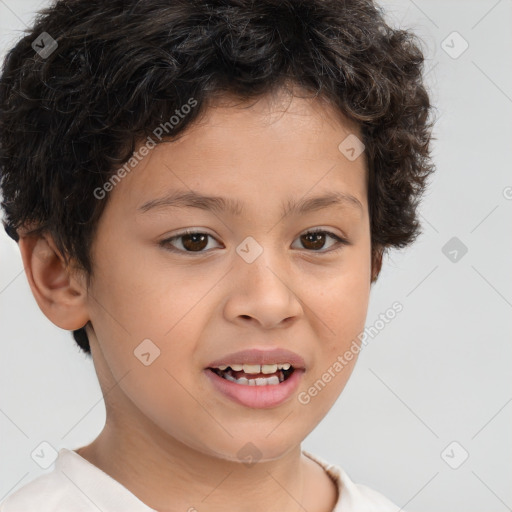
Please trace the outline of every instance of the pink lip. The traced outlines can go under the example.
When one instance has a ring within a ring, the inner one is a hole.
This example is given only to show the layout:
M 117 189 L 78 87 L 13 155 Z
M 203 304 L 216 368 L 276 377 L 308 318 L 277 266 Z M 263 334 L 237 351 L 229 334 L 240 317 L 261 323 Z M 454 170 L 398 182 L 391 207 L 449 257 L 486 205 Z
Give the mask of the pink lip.
M 259 364 L 290 363 L 296 369 L 305 369 L 305 362 L 303 358 L 296 353 L 283 349 L 278 348 L 273 350 L 263 349 L 249 349 L 229 354 L 208 364 L 207 368 L 217 367 L 222 365 L 239 364 Z
M 304 369 L 295 369 L 288 379 L 276 385 L 255 386 L 240 384 L 224 379 L 209 369 L 205 369 L 204 372 L 215 388 L 225 396 L 238 403 L 245 406 L 255 408 L 266 409 L 278 406 L 288 399 L 297 389 L 304 373 Z

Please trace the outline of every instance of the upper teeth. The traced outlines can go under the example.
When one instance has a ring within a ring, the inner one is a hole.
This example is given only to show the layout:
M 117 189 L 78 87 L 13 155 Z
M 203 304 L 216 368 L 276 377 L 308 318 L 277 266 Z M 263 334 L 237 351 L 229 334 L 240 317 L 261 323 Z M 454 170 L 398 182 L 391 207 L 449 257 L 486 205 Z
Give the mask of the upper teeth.
M 270 374 L 275 373 L 278 369 L 287 370 L 291 367 L 291 363 L 285 363 L 281 364 L 266 364 L 262 365 L 254 364 L 239 364 L 223 365 L 216 367 L 222 371 L 226 370 L 229 366 L 233 371 L 243 371 L 249 374 L 259 374 L 257 373 Z

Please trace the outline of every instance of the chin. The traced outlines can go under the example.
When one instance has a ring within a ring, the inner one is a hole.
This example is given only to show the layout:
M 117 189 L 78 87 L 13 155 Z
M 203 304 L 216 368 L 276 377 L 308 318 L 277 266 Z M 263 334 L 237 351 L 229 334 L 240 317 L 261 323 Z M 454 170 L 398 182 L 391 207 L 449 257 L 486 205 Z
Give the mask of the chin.
M 295 442 L 283 429 L 283 435 L 278 435 L 274 432 L 268 435 L 273 430 L 265 431 L 261 430 L 252 432 L 244 430 L 244 435 L 231 438 L 223 445 L 210 446 L 203 450 L 209 455 L 231 462 L 243 463 L 248 465 L 258 462 L 268 462 L 280 459 L 298 446 L 299 446 L 303 439 L 299 439 Z

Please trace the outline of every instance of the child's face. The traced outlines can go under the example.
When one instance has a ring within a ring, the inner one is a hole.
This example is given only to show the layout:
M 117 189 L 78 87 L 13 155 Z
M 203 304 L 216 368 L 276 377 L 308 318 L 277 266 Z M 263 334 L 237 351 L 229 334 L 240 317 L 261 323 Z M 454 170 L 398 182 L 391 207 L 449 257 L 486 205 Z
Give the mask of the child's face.
M 239 461 L 237 453 L 248 441 L 256 446 L 254 457 L 276 458 L 297 446 L 326 414 L 346 384 L 356 359 L 355 355 L 340 372 L 336 364 L 363 330 L 369 298 L 371 274 L 370 231 L 364 154 L 351 162 L 337 147 L 356 128 L 313 101 L 294 98 L 287 111 L 265 99 L 245 109 L 221 107 L 209 110 L 206 119 L 188 131 L 178 142 L 159 145 L 115 187 L 99 224 L 93 248 L 94 276 L 85 305 L 94 330 L 88 329 L 95 365 L 105 394 L 107 421 L 120 437 L 124 430 L 139 433 L 139 442 L 172 445 L 176 440 L 195 451 Z M 243 404 L 221 392 L 207 366 L 226 355 L 246 349 L 270 350 L 276 348 L 290 350 L 304 359 L 304 370 L 295 370 L 296 388 L 278 404 L 267 397 L 287 383 L 261 388 L 222 381 L 225 385 L 243 387 L 248 396 Z M 240 214 L 185 206 L 141 209 L 142 205 L 180 190 L 235 200 L 244 206 Z M 351 195 L 360 202 L 347 200 L 330 206 L 282 215 L 285 205 L 333 193 Z M 350 245 L 339 244 L 324 232 L 324 237 L 304 236 L 310 230 L 321 229 L 348 240 Z M 152 364 L 146 365 L 134 354 L 143 340 L 150 339 L 145 349 Z M 164 246 L 159 243 L 182 233 L 186 228 L 206 235 L 173 239 Z M 256 393 L 263 393 L 269 402 L 256 404 Z M 307 393 L 317 383 L 318 392 Z

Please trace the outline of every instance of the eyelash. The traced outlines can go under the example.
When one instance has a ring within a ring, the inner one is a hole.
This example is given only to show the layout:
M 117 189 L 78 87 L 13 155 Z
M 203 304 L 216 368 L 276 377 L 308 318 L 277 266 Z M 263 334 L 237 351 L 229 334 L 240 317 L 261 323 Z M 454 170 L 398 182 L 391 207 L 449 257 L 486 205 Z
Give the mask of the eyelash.
M 159 245 L 171 252 L 180 253 L 190 255 L 198 255 L 205 254 L 211 251 L 189 251 L 177 249 L 171 245 L 171 242 L 188 235 L 205 235 L 209 237 L 214 238 L 213 236 L 207 233 L 199 231 L 187 230 L 175 236 L 163 240 L 159 242 Z M 336 253 L 342 250 L 345 246 L 351 244 L 347 240 L 329 231 L 322 229 L 314 229 L 303 233 L 302 235 L 319 234 L 325 234 L 337 241 L 337 244 L 333 245 L 338 248 L 326 250 L 305 250 L 308 252 L 321 254 L 332 253 Z

